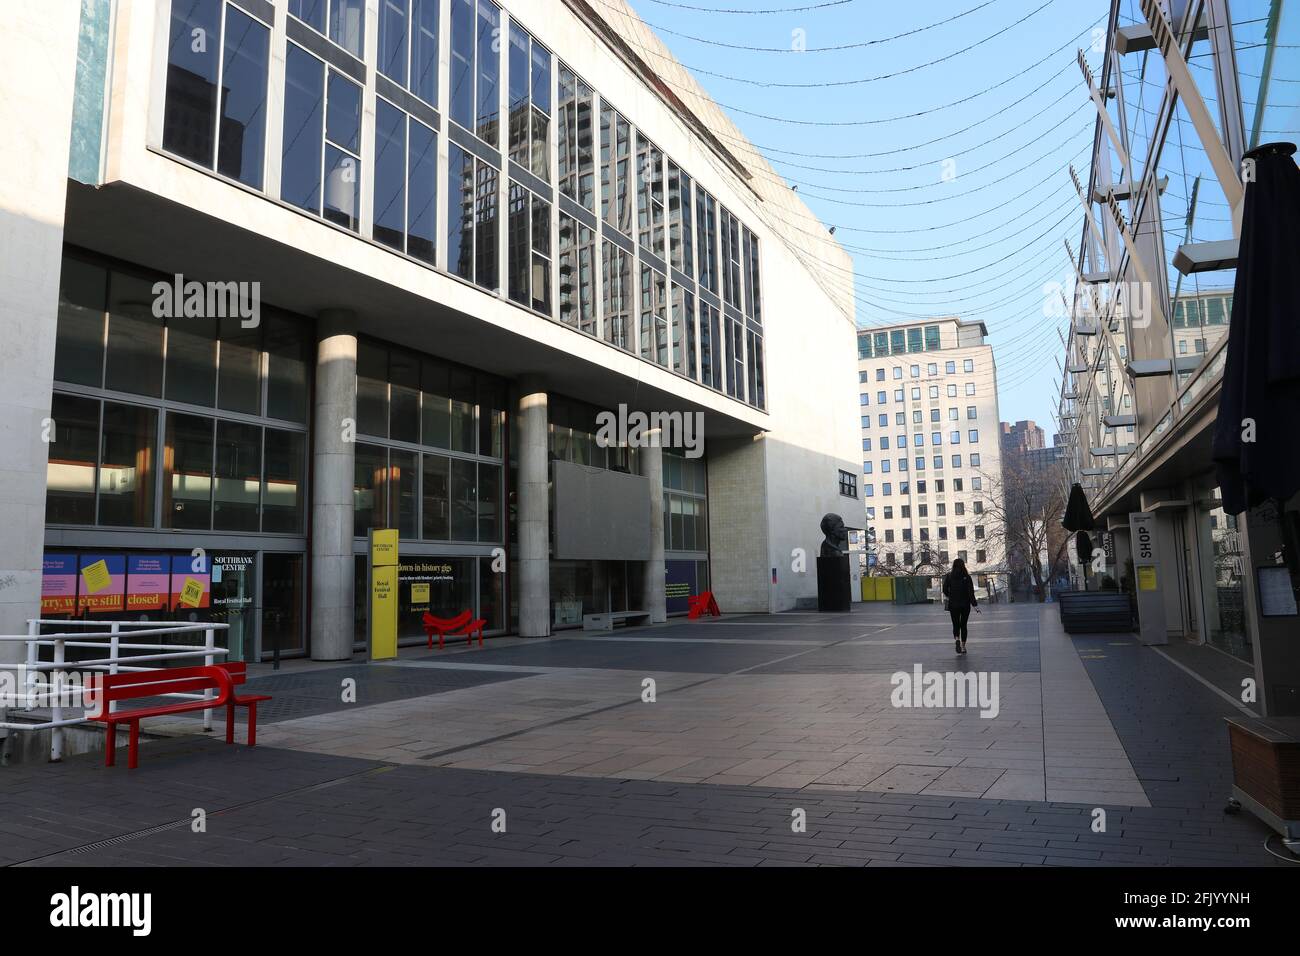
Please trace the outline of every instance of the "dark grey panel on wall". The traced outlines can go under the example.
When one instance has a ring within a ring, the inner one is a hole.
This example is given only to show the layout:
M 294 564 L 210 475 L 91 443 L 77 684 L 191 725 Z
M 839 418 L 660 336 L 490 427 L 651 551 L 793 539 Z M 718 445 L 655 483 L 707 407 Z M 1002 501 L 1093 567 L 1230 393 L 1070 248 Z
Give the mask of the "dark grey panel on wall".
M 651 557 L 649 482 L 645 477 L 597 469 L 556 460 L 553 464 L 554 517 L 553 540 L 554 558 L 564 560 L 647 560 Z

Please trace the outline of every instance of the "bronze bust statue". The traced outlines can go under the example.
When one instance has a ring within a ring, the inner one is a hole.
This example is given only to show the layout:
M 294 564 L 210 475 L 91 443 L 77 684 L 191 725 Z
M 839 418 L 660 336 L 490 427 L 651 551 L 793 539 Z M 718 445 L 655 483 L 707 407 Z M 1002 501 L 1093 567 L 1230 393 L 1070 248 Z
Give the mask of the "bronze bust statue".
M 848 533 L 841 515 L 828 513 L 821 519 L 820 527 L 825 539 L 821 545 L 820 556 L 825 557 L 841 556 L 847 554 L 847 547 Z

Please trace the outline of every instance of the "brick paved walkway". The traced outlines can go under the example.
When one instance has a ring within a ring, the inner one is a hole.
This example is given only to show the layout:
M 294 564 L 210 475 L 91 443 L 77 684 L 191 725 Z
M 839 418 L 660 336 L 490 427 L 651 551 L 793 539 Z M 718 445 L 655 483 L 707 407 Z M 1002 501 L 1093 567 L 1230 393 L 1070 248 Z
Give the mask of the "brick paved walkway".
M 139 771 L 104 770 L 95 756 L 0 769 L 0 863 L 36 865 L 321 864 L 1114 865 L 1275 864 L 1261 846 L 1269 831 L 1250 817 L 1221 814 L 1231 774 L 1222 717 L 1234 708 L 1159 654 L 1115 636 L 1071 639 L 1060 632 L 1053 607 L 1002 604 L 973 621 L 969 655 L 957 658 L 934 607 L 869 607 L 838 617 L 796 614 L 642 628 L 598 638 L 578 635 L 540 642 L 509 641 L 437 655 L 418 648 L 389 665 L 304 666 L 251 681 L 278 695 L 253 751 L 194 734 L 194 721 L 174 722 L 188 735 L 145 744 Z M 998 716 L 983 719 L 975 708 L 893 708 L 889 675 L 919 665 L 926 671 L 998 672 Z M 358 702 L 346 705 L 339 690 L 346 677 L 356 681 Z M 1107 810 L 1106 833 L 1092 833 L 1093 809 Z M 207 832 L 190 829 L 194 809 L 207 812 Z M 655 703 L 642 701 L 645 679 L 655 681 Z M 505 833 L 491 829 L 496 810 L 504 811 Z M 806 815 L 806 832 L 791 829 L 798 810 Z

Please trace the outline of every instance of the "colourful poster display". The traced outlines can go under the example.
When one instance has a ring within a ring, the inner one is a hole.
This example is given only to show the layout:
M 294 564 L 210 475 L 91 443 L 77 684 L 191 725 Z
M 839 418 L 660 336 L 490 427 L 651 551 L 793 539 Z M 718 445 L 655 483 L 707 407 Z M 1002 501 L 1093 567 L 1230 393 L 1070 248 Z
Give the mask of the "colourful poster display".
M 128 555 L 127 560 L 127 575 L 126 608 L 127 612 L 136 611 L 160 610 L 167 607 L 169 588 L 169 557 L 160 555 Z
M 76 556 L 69 554 L 45 554 L 43 560 L 41 607 L 41 617 L 75 614 L 77 577 Z
M 197 558 L 190 555 L 172 556 L 170 590 L 170 608 L 182 612 L 210 607 L 210 563 L 206 557 Z
M 95 613 L 120 612 L 124 607 L 126 560 L 123 554 L 110 555 L 84 554 L 78 557 L 79 576 L 77 606 L 78 613 L 86 612 Z

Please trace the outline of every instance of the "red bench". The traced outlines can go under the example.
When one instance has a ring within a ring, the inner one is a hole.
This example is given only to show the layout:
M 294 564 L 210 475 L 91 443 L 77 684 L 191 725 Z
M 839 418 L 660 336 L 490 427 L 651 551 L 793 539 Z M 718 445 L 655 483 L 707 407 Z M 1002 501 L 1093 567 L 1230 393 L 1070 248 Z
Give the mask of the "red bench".
M 697 619 L 703 615 L 720 616 L 720 609 L 711 591 L 706 591 L 697 596 L 688 596 L 688 619 Z
M 230 699 L 227 704 L 226 743 L 234 744 L 234 717 L 236 705 L 248 708 L 247 739 L 248 747 L 256 746 L 257 703 L 273 699 L 268 695 L 241 695 L 232 692 Z M 247 680 L 247 666 L 245 662 L 226 662 L 218 665 L 230 675 L 232 688 L 245 684 Z
M 428 638 L 428 647 L 432 649 L 433 635 L 437 632 L 440 651 L 444 648 L 444 639 L 448 636 L 456 637 L 467 636 L 467 646 L 472 646 L 474 634 L 478 635 L 479 646 L 483 647 L 483 632 L 487 620 L 474 618 L 471 610 L 466 610 L 451 618 L 439 618 L 426 611 L 423 615 L 422 622 Z
M 230 706 L 234 695 L 232 675 L 219 666 L 199 666 L 104 675 L 95 680 L 98 712 L 87 716 L 88 720 L 103 722 L 106 726 L 105 766 L 115 765 L 116 727 L 121 722 L 129 725 L 128 768 L 135 769 L 138 765 L 138 748 L 139 726 L 141 719 L 226 706 Z M 112 703 L 176 693 L 194 693 L 212 689 L 216 691 L 215 697 L 144 706 L 131 710 L 112 712 Z M 228 739 L 232 727 L 228 723 Z

